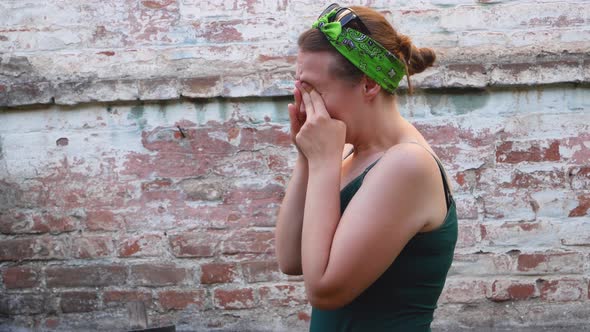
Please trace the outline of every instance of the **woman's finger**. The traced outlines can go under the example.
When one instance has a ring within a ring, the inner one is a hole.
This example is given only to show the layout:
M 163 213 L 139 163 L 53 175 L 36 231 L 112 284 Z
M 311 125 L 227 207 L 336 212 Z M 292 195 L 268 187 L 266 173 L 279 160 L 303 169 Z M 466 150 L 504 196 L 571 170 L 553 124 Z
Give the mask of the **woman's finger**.
M 301 109 L 302 96 L 300 90 L 296 87 L 295 87 L 293 92 L 295 101 L 295 105 L 294 105 L 298 112 L 304 112 Z
M 310 95 L 310 98 L 313 105 L 314 111 L 317 116 L 321 116 L 330 117 L 330 116 L 325 107 L 325 105 L 323 99 L 320 94 L 316 91 L 312 90 L 309 95 Z
M 295 105 L 290 103 L 289 105 L 288 103 L 288 109 L 290 121 L 290 125 L 291 135 L 296 135 L 300 129 L 301 125 L 297 114 L 299 111 L 295 106 Z
M 299 89 L 302 95 L 303 104 L 305 109 L 306 114 L 308 119 L 312 117 L 314 114 L 314 110 L 312 101 L 310 96 L 307 90 L 303 87 L 301 83 L 296 83 L 296 85 Z

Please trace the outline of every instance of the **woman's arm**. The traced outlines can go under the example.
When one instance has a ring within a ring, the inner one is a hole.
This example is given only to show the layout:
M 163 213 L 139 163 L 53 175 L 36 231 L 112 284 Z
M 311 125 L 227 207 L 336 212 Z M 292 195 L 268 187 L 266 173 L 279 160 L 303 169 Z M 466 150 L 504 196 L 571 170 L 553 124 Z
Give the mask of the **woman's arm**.
M 301 87 L 308 119 L 296 138 L 298 146 L 308 159 L 309 170 L 302 235 L 302 267 L 307 295 L 312 306 L 322 309 L 334 309 L 347 304 L 373 283 L 394 261 L 407 243 L 427 222 L 429 213 L 427 194 L 432 174 L 437 174 L 437 167 L 430 156 L 424 149 L 407 144 L 391 147 L 375 167 L 366 176 L 361 187 L 350 201 L 344 214 L 340 215 L 339 187 L 340 183 L 340 161 L 337 152 L 343 145 L 346 127 L 341 121 L 330 118 L 320 95 L 313 89 Z
M 276 240 L 276 254 L 278 259 L 280 270 L 284 273 L 290 275 L 302 275 L 301 258 L 301 246 L 303 219 L 308 177 L 308 169 L 307 160 L 305 156 L 299 153 L 292 176 L 287 188 L 285 196 L 279 210 L 275 236 Z

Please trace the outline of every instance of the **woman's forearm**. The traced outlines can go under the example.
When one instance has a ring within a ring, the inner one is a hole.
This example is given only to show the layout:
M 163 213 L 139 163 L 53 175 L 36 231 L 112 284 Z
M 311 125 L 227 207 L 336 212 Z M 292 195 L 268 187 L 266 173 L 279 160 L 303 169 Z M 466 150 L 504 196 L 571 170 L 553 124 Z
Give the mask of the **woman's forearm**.
M 301 245 L 303 221 L 308 177 L 308 168 L 307 159 L 299 153 L 293 173 L 286 190 L 285 196 L 279 210 L 276 231 L 276 253 L 281 271 L 287 274 L 294 275 L 298 275 L 302 274 L 301 259 Z
M 316 167 L 310 165 L 309 176 L 305 206 L 302 240 L 302 267 L 307 291 L 312 293 L 321 288 L 321 282 L 327 268 L 333 239 L 340 219 L 340 164 L 338 159 Z

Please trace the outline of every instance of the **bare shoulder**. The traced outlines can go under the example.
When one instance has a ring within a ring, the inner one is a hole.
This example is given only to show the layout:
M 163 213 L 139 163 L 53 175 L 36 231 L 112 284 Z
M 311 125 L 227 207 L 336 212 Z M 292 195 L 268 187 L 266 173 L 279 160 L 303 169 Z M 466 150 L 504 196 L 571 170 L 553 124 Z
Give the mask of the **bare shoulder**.
M 375 168 L 375 175 L 385 176 L 391 178 L 402 180 L 401 183 L 411 183 L 422 182 L 425 178 L 432 174 L 433 168 L 436 165 L 431 154 L 423 147 L 416 144 L 397 144 L 388 149 L 380 161 Z

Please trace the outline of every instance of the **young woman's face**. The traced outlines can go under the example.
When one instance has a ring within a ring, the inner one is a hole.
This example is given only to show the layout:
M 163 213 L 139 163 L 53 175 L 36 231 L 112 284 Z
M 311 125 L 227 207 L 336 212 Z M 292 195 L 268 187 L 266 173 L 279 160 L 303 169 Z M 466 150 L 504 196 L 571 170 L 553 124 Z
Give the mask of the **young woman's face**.
M 359 84 L 334 77 L 329 71 L 335 60 L 333 54 L 326 52 L 299 52 L 297 59 L 296 79 L 311 86 L 322 96 L 327 110 L 331 117 L 343 121 L 348 124 L 352 122 L 355 110 L 359 108 L 361 98 Z

